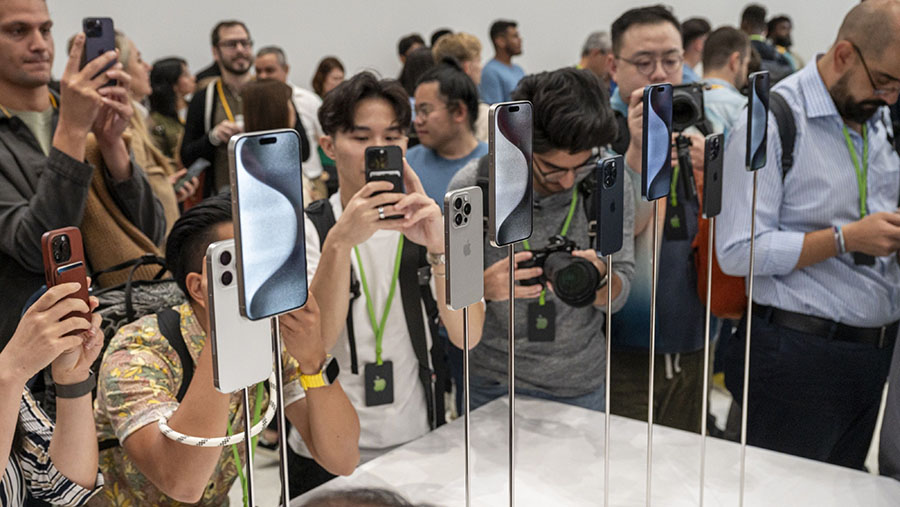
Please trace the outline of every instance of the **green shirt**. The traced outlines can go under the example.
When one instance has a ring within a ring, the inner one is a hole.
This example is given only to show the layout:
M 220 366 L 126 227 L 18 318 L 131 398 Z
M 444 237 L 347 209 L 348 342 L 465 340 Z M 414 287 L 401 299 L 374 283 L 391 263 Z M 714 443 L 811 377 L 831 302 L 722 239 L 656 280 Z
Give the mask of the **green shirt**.
M 52 127 L 53 107 L 49 107 L 42 112 L 28 111 L 20 111 L 10 110 L 10 114 L 19 118 L 29 129 L 36 139 L 45 155 L 49 156 L 52 140 Z

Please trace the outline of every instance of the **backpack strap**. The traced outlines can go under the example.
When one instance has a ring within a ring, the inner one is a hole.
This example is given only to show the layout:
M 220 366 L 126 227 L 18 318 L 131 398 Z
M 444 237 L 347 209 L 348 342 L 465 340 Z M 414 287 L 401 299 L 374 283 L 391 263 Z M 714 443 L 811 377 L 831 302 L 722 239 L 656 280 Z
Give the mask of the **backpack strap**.
M 779 132 L 779 136 L 782 148 L 781 165 L 782 171 L 782 182 L 794 164 L 794 151 L 796 139 L 796 126 L 792 110 L 790 106 L 782 95 L 775 91 L 771 91 L 769 98 L 769 109 L 773 113 Z
M 305 211 L 307 216 L 313 224 L 319 237 L 321 251 L 328 233 L 336 223 L 333 209 L 328 199 L 320 199 L 308 205 Z M 352 313 L 353 303 L 361 296 L 360 284 L 351 265 L 350 290 L 350 301 L 346 321 L 351 360 L 351 373 L 359 375 L 358 359 Z

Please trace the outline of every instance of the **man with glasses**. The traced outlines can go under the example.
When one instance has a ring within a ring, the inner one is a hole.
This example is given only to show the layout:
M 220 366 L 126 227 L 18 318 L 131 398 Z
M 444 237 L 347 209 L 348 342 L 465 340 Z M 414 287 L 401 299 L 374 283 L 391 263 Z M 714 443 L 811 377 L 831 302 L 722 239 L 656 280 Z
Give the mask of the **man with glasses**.
M 793 149 L 785 155 L 779 121 L 769 115 L 766 166 L 759 170 L 755 260 L 755 280 L 748 420 L 749 444 L 862 470 L 870 445 L 900 320 L 900 271 L 895 253 L 900 249 L 900 215 L 897 210 L 900 182 L 900 158 L 893 148 L 886 105 L 896 102 L 900 93 L 900 53 L 893 50 L 900 39 L 900 1 L 884 0 L 863 2 L 848 13 L 830 50 L 773 88 L 790 105 L 796 132 Z M 719 264 L 727 274 L 748 275 L 752 189 L 752 176 L 744 169 L 747 117 L 738 120 L 726 148 L 723 203 L 716 234 Z M 745 345 L 742 322 L 740 335 L 727 348 L 725 365 L 726 385 L 740 403 Z
M 607 313 L 607 291 L 612 290 L 612 311 L 616 312 L 626 302 L 633 273 L 633 192 L 630 176 L 622 174 L 625 196 L 623 213 L 625 234 L 622 250 L 614 255 L 613 274 L 606 283 L 607 268 L 604 261 L 598 258 L 589 235 L 589 221 L 593 219 L 588 190 L 593 190 L 589 176 L 605 151 L 601 148 L 613 140 L 615 125 L 604 83 L 590 71 L 566 68 L 524 77 L 512 94 L 513 100 L 528 100 L 533 102 L 533 167 L 534 201 L 533 234 L 515 258 L 517 264 L 533 259 L 533 252 L 546 248 L 554 236 L 562 236 L 576 245 L 573 255 L 590 262 L 597 270 L 601 281 L 594 298 L 584 306 L 574 307 L 558 298 L 551 284 L 522 284 L 527 280 L 541 276 L 543 270 L 538 267 L 515 269 L 516 327 L 517 393 L 557 401 L 595 410 L 604 410 L 605 347 L 604 324 Z M 480 344 L 471 352 L 470 398 L 472 407 L 477 407 L 507 393 L 509 273 L 507 251 L 485 244 L 484 292 L 486 311 L 484 318 L 470 318 L 472 329 L 482 329 Z M 488 161 L 487 157 L 466 166 L 451 181 L 450 190 L 473 185 L 486 178 Z
M 240 90 L 252 77 L 250 72 L 253 62 L 253 42 L 244 23 L 234 20 L 217 23 L 211 34 L 212 53 L 222 76 L 213 80 L 203 89 L 194 94 L 189 106 L 180 154 L 182 163 L 187 167 L 200 158 L 208 160 L 212 165 L 205 173 L 203 196 L 213 195 L 228 189 L 230 180 L 228 171 L 227 150 L 228 141 L 233 135 L 243 132 L 243 121 Z
M 695 270 L 691 244 L 697 232 L 699 200 L 693 195 L 690 177 L 702 182 L 704 138 L 696 133 L 685 132 L 691 142 L 690 153 L 693 171 L 687 175 L 677 167 L 673 171 L 673 187 L 661 207 L 666 212 L 659 215 L 661 234 L 657 299 L 656 360 L 653 400 L 656 423 L 692 431 L 700 430 L 704 324 L 705 309 L 697 294 Z M 681 84 L 684 59 L 679 21 L 667 7 L 657 5 L 628 10 L 612 24 L 611 31 L 614 56 L 612 74 L 619 86 L 610 101 L 619 118 L 619 138 L 616 142 L 616 150 L 625 154 L 626 165 L 636 183 L 640 181 L 642 138 L 642 93 L 645 86 L 655 83 Z M 646 419 L 649 355 L 653 205 L 641 199 L 639 185 L 635 185 L 636 218 L 634 230 L 636 275 L 632 285 L 632 293 L 619 318 L 613 320 L 613 346 L 611 408 L 614 413 L 638 419 Z

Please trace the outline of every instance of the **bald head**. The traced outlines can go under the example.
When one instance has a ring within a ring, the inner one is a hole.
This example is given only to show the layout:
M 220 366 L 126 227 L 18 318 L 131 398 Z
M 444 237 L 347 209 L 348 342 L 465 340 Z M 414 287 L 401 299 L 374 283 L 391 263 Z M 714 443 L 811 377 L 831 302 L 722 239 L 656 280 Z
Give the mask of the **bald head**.
M 877 58 L 881 57 L 886 49 L 896 47 L 900 32 L 900 0 L 868 0 L 857 5 L 847 14 L 840 28 L 836 42 L 843 40 L 853 41 L 865 54 L 871 54 Z

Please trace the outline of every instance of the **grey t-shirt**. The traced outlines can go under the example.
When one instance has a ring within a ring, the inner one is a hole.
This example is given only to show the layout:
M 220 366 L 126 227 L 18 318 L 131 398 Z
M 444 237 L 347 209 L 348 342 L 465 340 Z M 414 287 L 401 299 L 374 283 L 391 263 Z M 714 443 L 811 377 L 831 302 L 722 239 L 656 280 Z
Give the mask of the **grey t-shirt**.
M 43 111 L 39 112 L 31 111 L 16 111 L 10 110 L 11 115 L 20 118 L 29 129 L 39 144 L 44 154 L 49 155 L 52 139 L 53 131 L 52 124 L 54 108 L 50 107 Z
M 558 397 L 574 397 L 587 394 L 603 386 L 605 358 L 604 326 L 606 309 L 593 307 L 575 308 L 564 304 L 548 290 L 546 300 L 554 302 L 556 314 L 555 340 L 551 342 L 534 342 L 527 340 L 527 306 L 539 300 L 517 300 L 515 305 L 516 329 L 516 371 L 517 387 L 540 391 Z M 508 301 L 488 302 L 482 338 L 471 354 L 472 374 L 505 384 L 507 379 L 508 345 Z M 542 197 L 535 192 L 533 233 L 529 242 L 532 249 L 544 248 L 551 237 L 560 233 L 571 203 L 572 191 L 565 191 Z M 623 289 L 613 303 L 613 313 L 621 308 L 627 299 L 634 270 L 633 247 L 633 234 L 625 234 L 622 250 L 613 256 L 613 269 L 623 282 Z M 592 249 L 588 234 L 588 220 L 582 204 L 579 200 L 567 236 L 581 249 Z M 476 184 L 478 160 L 474 160 L 458 172 L 449 184 L 449 191 Z M 634 201 L 630 178 L 625 178 L 624 231 L 632 231 L 634 220 Z M 494 248 L 485 240 L 484 258 L 485 268 L 507 258 L 507 248 Z

